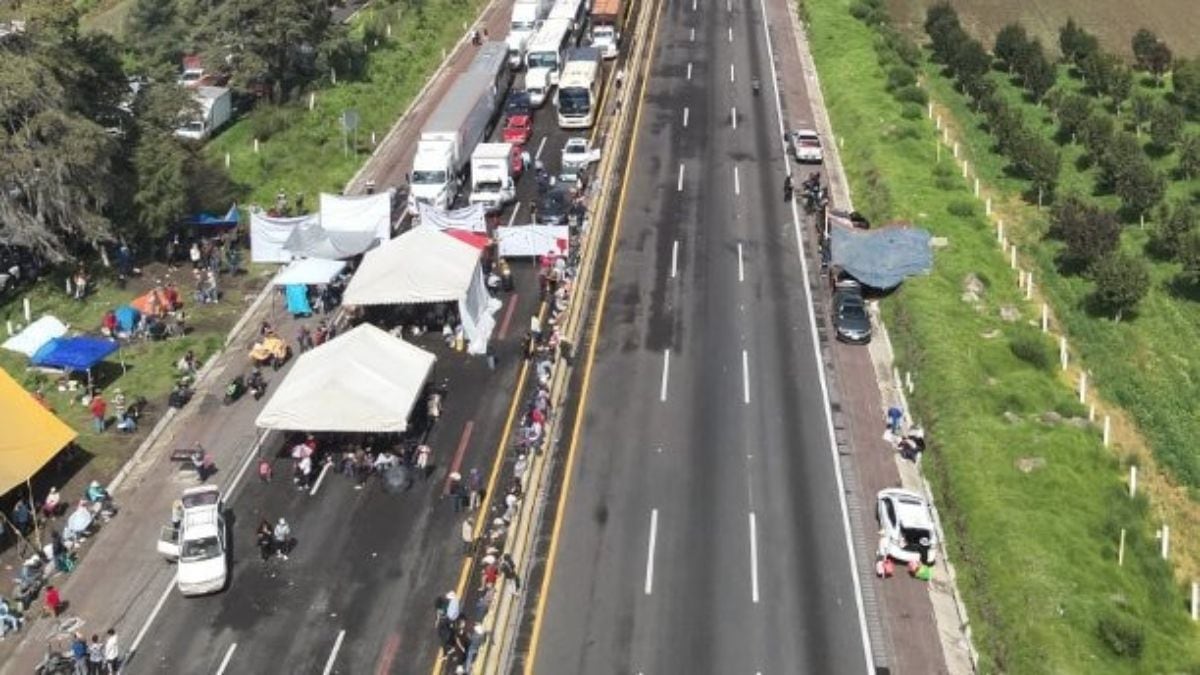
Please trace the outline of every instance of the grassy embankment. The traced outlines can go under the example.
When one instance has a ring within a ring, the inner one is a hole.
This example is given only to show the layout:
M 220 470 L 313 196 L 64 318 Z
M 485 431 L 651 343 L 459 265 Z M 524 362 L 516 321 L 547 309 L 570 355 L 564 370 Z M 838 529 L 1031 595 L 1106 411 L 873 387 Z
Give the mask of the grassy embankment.
M 234 180 L 247 188 L 250 202 L 269 205 L 282 187 L 289 195 L 306 194 L 306 205 L 315 205 L 317 192 L 339 192 L 370 153 L 372 132 L 381 140 L 441 61 L 443 49 L 449 49 L 464 33 L 463 24 L 476 17 L 485 0 L 431 0 L 420 5 L 423 11 L 402 8 L 402 4 L 365 12 L 356 19 L 355 35 L 369 29 L 380 36 L 379 47 L 372 49 L 366 77 L 359 81 L 341 81 L 317 92 L 314 110 L 308 111 L 308 98 L 282 107 L 262 107 L 224 131 L 207 145 L 206 152 L 214 161 L 223 161 L 227 152 L 231 157 L 230 173 Z M 348 108 L 357 111 L 360 117 L 356 151 L 345 153 L 340 117 Z M 252 151 L 255 137 L 260 140 L 260 153 Z M 387 24 L 392 24 L 392 38 L 384 37 Z
M 1172 672 L 1200 661 L 1194 630 L 1183 610 L 1184 599 L 1164 562 L 1157 557 L 1145 500 L 1123 497 L 1118 461 L 1101 446 L 1096 430 L 1042 418 L 1049 411 L 1073 418 L 1086 414 L 1056 376 L 1054 351 L 1027 324 L 1036 311 L 1021 300 L 1012 275 L 995 244 L 993 231 L 947 158 L 936 163 L 933 125 L 919 114 L 905 118 L 902 106 L 885 93 L 885 75 L 872 47 L 876 34 L 850 16 L 846 0 L 806 0 L 812 46 L 857 203 L 874 220 L 908 220 L 920 223 L 950 243 L 937 252 L 933 274 L 910 281 L 883 303 L 902 368 L 913 371 L 918 385 L 911 404 L 934 438 L 926 467 L 933 482 L 986 672 L 1065 673 Z M 975 275 L 985 284 L 980 302 L 972 304 L 961 299 L 967 275 Z M 1119 529 L 1129 530 L 1125 567 L 1115 565 Z M 1019 308 L 1023 319 L 1009 324 L 998 316 L 1005 304 Z M 1136 657 L 1118 655 L 1119 651 L 1137 651 Z

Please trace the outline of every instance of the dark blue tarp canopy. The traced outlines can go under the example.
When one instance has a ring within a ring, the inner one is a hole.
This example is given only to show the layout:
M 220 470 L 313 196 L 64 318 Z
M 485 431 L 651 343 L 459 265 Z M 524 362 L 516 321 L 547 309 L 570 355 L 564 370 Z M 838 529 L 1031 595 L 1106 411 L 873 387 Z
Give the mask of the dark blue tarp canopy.
M 222 216 L 218 216 L 210 213 L 203 212 L 195 215 L 185 220 L 184 225 L 203 227 L 211 227 L 215 228 L 236 226 L 239 222 L 239 213 L 235 203 L 226 214 Z
M 908 277 L 929 272 L 932 267 L 932 251 L 930 247 L 930 232 L 920 228 L 899 226 L 887 226 L 872 230 L 864 230 L 836 225 L 830 227 L 832 264 L 839 267 L 864 285 L 879 289 L 889 289 L 897 286 Z
M 53 339 L 37 351 L 31 359 L 33 365 L 38 366 L 80 371 L 88 370 L 119 348 L 118 341 L 97 337 L 80 336 L 76 337 L 62 337 Z

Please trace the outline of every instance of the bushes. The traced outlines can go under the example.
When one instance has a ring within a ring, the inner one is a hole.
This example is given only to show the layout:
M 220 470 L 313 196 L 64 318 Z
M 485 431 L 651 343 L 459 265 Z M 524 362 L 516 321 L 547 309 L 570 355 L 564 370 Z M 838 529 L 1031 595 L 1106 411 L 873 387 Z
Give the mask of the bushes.
M 296 115 L 294 110 L 285 106 L 262 106 L 249 120 L 254 137 L 262 142 L 269 140 L 272 136 L 285 131 L 295 122 Z
M 1013 355 L 1035 368 L 1044 371 L 1049 371 L 1057 364 L 1057 358 L 1049 341 L 1039 332 L 1029 329 L 1019 329 L 1009 338 L 1009 348 Z
M 1099 619 L 1097 627 L 1098 634 L 1102 642 L 1117 656 L 1135 659 L 1141 655 L 1144 642 L 1144 633 L 1139 624 L 1125 614 L 1112 611 Z

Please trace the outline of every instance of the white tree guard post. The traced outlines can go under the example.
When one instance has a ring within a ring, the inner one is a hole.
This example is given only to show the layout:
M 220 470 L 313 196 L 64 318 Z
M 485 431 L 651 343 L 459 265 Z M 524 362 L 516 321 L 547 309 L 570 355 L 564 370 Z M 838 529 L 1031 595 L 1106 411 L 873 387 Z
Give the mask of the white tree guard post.
M 14 329 L 11 320 L 6 320 L 6 327 L 8 336 L 12 336 L 14 333 Z
M 905 387 L 908 394 L 912 394 L 914 390 L 914 385 L 911 373 L 911 371 L 905 371 Z
M 1011 246 L 1010 259 L 1010 268 L 1016 270 L 1017 268 L 1017 247 L 1015 243 Z
M 231 154 L 227 151 L 224 156 L 224 165 L 226 169 L 229 169 L 231 165 Z
M 1137 487 L 1138 466 L 1134 465 L 1131 465 L 1129 473 L 1129 497 L 1132 498 L 1136 497 Z
M 1027 272 L 1027 279 L 1025 287 L 1026 289 L 1026 300 L 1033 300 L 1034 284 L 1034 277 L 1033 272 Z
M 1080 404 L 1086 404 L 1087 382 L 1087 372 L 1081 370 L 1078 388 L 1078 393 Z
M 1004 227 L 1003 220 L 1001 219 L 997 221 L 997 240 L 1003 245 L 1005 242 Z M 990 199 L 989 201 L 989 207 L 990 205 Z
M 31 320 L 31 303 L 28 297 L 23 298 L 23 312 L 27 325 Z
M 974 178 L 974 195 L 977 199 L 980 195 L 980 182 L 978 178 Z M 990 205 L 987 210 L 988 214 L 990 214 Z M 965 168 L 966 163 L 964 163 Z
M 1018 285 L 1018 289 L 1024 289 L 1025 281 L 1025 275 L 1024 271 L 1019 270 L 1017 279 Z
M 1102 438 L 1104 447 L 1109 447 L 1111 442 L 1111 419 L 1109 415 L 1105 415 L 1103 423 L 1103 431 Z
M 1095 418 L 1096 408 L 1094 403 L 1089 406 L 1089 411 L 1088 418 L 1089 422 L 1094 422 Z
M 1044 334 L 1048 332 L 1049 322 L 1049 312 L 1047 303 L 1043 303 L 1041 313 L 1041 330 Z
M 1161 557 L 1165 560 L 1169 559 L 1170 545 L 1170 530 L 1168 525 L 1164 524 L 1160 532 L 1161 538 Z
M 309 103 L 308 108 L 310 112 L 314 110 L 315 106 L 315 92 L 311 92 L 309 98 Z
M 1123 566 L 1124 555 L 1125 551 L 1126 532 L 1126 528 L 1121 528 L 1118 551 L 1118 567 Z
M 985 215 L 991 216 L 992 212 L 992 202 L 989 196 L 985 201 Z M 976 181 L 977 185 L 978 185 L 978 180 Z
M 1192 582 L 1191 587 L 1191 618 L 1194 622 L 1200 620 L 1200 582 Z
M 256 154 L 260 153 L 259 152 L 260 144 L 258 139 L 256 137 L 253 141 L 253 152 Z
M 932 119 L 934 116 L 934 110 L 932 102 L 930 102 L 927 106 L 928 113 L 928 117 Z
M 954 142 L 953 147 L 953 155 L 955 159 L 957 159 L 959 155 L 959 146 L 958 142 Z
M 392 33 L 392 24 L 388 23 L 386 26 L 386 36 L 391 39 Z
M 371 134 L 371 142 L 372 146 L 378 145 L 377 144 L 377 135 L 376 131 L 372 131 Z
M 1060 359 L 1061 369 L 1064 371 L 1068 368 L 1069 356 L 1067 338 L 1063 335 L 1060 339 Z

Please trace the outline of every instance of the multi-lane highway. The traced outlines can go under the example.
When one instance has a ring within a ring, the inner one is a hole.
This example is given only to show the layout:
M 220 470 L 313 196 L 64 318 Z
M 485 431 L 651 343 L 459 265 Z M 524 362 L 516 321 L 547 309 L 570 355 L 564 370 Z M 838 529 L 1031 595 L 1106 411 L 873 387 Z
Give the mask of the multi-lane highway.
M 792 205 L 783 201 L 782 184 L 787 167 L 760 0 L 663 0 L 619 215 L 616 253 L 607 286 L 579 433 L 568 449 L 566 495 L 525 669 L 537 673 L 869 673 L 870 654 L 831 444 L 831 430 Z M 763 82 L 759 94 L 751 90 L 754 77 Z

